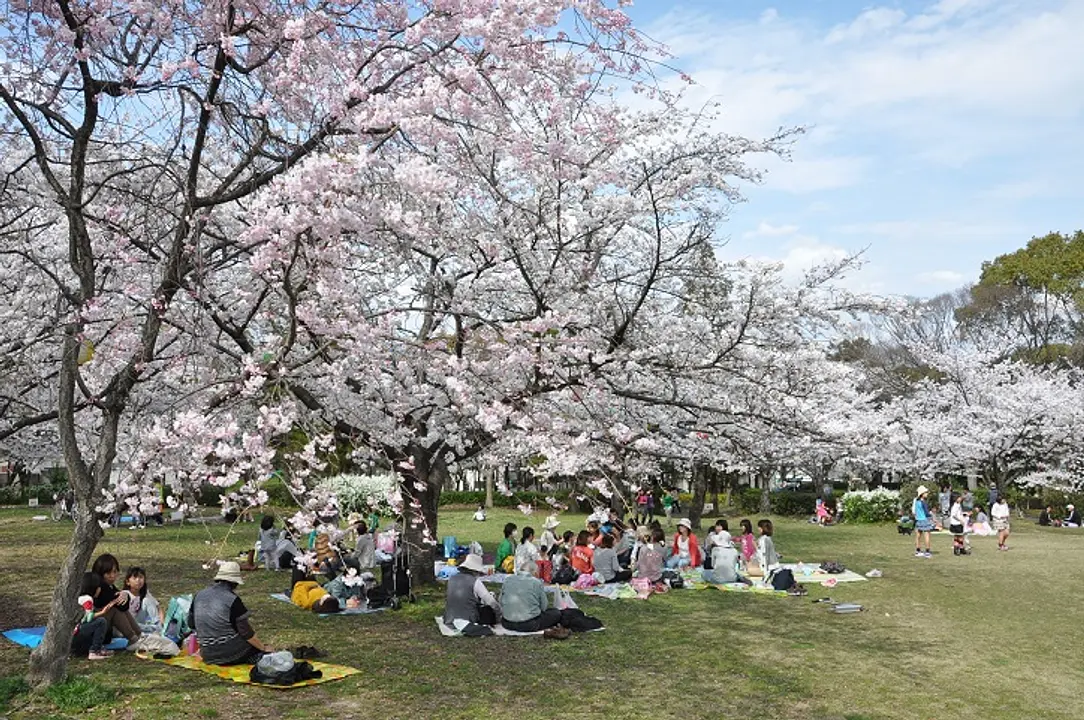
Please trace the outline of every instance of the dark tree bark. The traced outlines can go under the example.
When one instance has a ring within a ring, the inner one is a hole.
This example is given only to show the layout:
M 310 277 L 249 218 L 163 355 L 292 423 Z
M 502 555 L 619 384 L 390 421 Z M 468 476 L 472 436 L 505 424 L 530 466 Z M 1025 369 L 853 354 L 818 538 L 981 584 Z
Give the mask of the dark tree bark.
M 694 529 L 700 529 L 707 488 L 709 468 L 699 464 L 694 464 L 691 471 L 691 488 L 692 497 L 687 515 L 692 524 Z

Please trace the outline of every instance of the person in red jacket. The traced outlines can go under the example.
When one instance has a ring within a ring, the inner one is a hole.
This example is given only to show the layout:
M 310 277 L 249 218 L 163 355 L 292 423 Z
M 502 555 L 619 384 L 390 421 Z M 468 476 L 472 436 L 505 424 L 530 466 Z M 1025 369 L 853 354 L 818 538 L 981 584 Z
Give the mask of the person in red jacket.
M 677 569 L 683 567 L 699 567 L 702 563 L 702 557 L 696 536 L 691 531 L 692 526 L 690 519 L 682 518 L 678 524 L 678 530 L 673 539 L 671 554 L 666 563 L 667 567 L 671 569 Z
M 590 535 L 587 530 L 581 530 L 577 537 L 575 546 L 571 549 L 570 558 L 571 564 L 574 570 L 580 574 L 590 574 L 594 572 L 593 558 L 594 554 L 593 550 L 589 545 Z

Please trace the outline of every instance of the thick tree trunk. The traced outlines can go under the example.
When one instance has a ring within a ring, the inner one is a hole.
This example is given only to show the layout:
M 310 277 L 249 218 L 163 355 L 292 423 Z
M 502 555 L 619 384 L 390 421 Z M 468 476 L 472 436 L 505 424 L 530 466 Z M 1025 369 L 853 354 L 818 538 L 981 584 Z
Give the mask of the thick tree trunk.
M 770 490 L 772 470 L 769 468 L 764 468 L 758 472 L 758 478 L 761 489 L 760 512 L 765 515 L 770 514 L 771 506 Z
M 494 504 L 493 498 L 494 484 L 494 479 L 493 475 L 495 471 L 491 468 L 487 468 L 484 470 L 485 486 L 485 507 L 488 509 L 492 509 Z
M 52 595 L 46 632 L 41 643 L 31 654 L 28 680 L 33 687 L 43 687 L 60 681 L 65 677 L 73 630 L 79 615 L 76 602 L 84 573 L 103 532 L 98 523 L 93 504 L 84 499 L 78 502 L 79 512 L 74 531 Z
M 435 457 L 426 449 L 419 446 L 413 446 L 410 453 L 415 470 L 402 472 L 401 486 L 404 497 L 409 498 L 405 511 L 405 525 L 403 541 L 407 552 L 412 585 L 417 586 L 435 583 L 434 563 L 436 558 L 435 547 L 439 541 L 438 526 L 438 510 L 440 493 L 450 475 L 445 462 L 439 455 Z

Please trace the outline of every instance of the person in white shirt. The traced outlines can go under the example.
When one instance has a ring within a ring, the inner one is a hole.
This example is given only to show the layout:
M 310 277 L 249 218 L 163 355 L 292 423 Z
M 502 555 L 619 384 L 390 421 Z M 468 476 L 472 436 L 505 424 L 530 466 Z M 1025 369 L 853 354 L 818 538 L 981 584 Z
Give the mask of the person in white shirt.
M 970 554 L 965 544 L 965 527 L 966 521 L 964 512 L 962 508 L 962 500 L 961 496 L 957 495 L 953 497 L 950 512 L 950 531 L 953 535 L 953 551 L 956 556 Z
M 487 518 L 485 509 L 484 505 L 480 505 L 476 511 L 473 516 L 473 520 L 479 522 L 484 522 Z
M 722 518 L 716 519 L 712 529 L 706 537 L 703 550 L 705 562 L 708 570 L 714 562 L 712 552 L 715 547 L 725 548 L 732 546 L 732 539 L 728 529 L 728 523 L 726 519 Z
M 530 527 L 524 527 L 522 531 L 521 541 L 515 552 L 514 561 L 514 567 L 516 572 L 528 562 L 537 564 L 540 559 L 540 552 L 538 546 L 534 544 L 534 530 Z
M 558 539 L 553 530 L 559 526 L 560 522 L 555 515 L 550 515 L 545 520 L 543 527 L 544 530 L 540 540 L 540 547 L 550 551 L 558 544 Z
M 1010 532 L 1010 510 L 1008 505 L 1003 497 L 999 497 L 991 509 L 991 517 L 993 528 L 997 533 L 998 543 L 998 550 L 1008 550 L 1007 542 Z

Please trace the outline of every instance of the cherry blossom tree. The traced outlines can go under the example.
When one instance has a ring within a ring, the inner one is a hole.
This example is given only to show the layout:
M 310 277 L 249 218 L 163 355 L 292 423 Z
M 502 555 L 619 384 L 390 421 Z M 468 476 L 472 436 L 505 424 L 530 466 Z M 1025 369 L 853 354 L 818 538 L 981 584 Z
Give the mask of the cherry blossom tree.
M 638 57 L 650 49 L 629 26 L 626 16 L 597 0 L 514 0 L 510 2 L 375 0 L 359 3 L 316 0 L 285 5 L 265 2 L 143 3 L 30 0 L 9 4 L 0 20 L 0 117 L 3 265 L 5 394 L 0 440 L 19 442 L 34 432 L 39 442 L 55 432 L 81 513 L 51 604 L 49 630 L 30 662 L 34 684 L 54 682 L 64 671 L 79 579 L 102 532 L 94 515 L 113 474 L 119 441 L 154 417 L 176 414 L 158 445 L 200 428 L 201 468 L 181 467 L 173 482 L 211 481 L 226 486 L 267 470 L 275 436 L 297 419 L 290 408 L 254 403 L 250 409 L 207 415 L 247 391 L 253 398 L 280 354 L 263 350 L 280 326 L 257 316 L 234 316 L 218 310 L 267 287 L 246 288 L 254 259 L 290 265 L 260 213 L 288 215 L 281 205 L 259 204 L 258 194 L 279 182 L 296 192 L 277 195 L 295 202 L 307 191 L 314 209 L 323 190 L 363 177 L 339 174 L 327 159 L 336 151 L 373 159 L 386 170 L 374 195 L 402 180 L 445 182 L 411 143 L 429 136 L 453 138 L 456 126 L 479 116 L 516 113 L 500 90 L 538 78 L 592 85 L 608 75 L 635 77 L 644 71 Z M 300 387 L 289 389 L 309 411 L 313 397 Z M 132 450 L 135 466 L 151 469 L 144 454 Z M 275 288 L 295 292 L 287 271 Z M 304 235 L 328 240 L 318 223 Z M 370 294 L 364 282 L 352 291 L 360 298 Z M 238 453 L 237 427 L 248 428 Z M 439 224 L 440 212 L 429 212 L 426 222 Z M 308 332 L 294 315 L 293 332 Z M 338 208 L 322 215 L 338 223 Z M 335 252 L 316 243 L 312 252 Z M 350 321 L 332 313 L 330 323 Z

